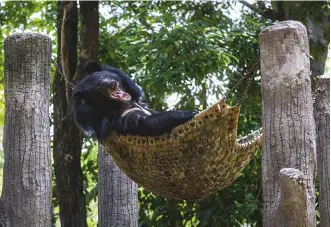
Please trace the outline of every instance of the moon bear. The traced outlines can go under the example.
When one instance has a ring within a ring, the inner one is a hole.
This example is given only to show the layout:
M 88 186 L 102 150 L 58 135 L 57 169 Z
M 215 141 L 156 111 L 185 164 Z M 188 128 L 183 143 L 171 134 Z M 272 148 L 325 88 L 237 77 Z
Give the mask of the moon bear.
M 198 113 L 195 111 L 182 111 L 174 110 L 162 112 L 158 112 L 147 108 L 140 100 L 143 95 L 143 91 L 129 76 L 119 69 L 106 65 L 101 66 L 94 61 L 90 61 L 85 64 L 84 70 L 87 75 L 84 79 L 77 83 L 72 99 L 74 117 L 78 127 L 88 135 L 101 141 L 106 139 L 112 131 L 122 135 L 155 136 L 171 132 L 173 128 L 193 118 Z

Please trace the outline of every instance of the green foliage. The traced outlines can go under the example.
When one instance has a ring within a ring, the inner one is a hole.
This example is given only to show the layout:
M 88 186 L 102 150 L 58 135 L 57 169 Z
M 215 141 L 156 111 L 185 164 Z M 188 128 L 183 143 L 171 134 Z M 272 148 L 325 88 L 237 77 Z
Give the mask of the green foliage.
M 81 162 L 82 170 L 84 178 L 84 191 L 85 199 L 87 206 L 87 217 L 88 226 L 96 226 L 98 221 L 97 216 L 97 194 L 98 190 L 97 188 L 98 176 L 98 172 L 97 157 L 98 151 L 97 144 L 93 140 L 89 139 L 84 139 L 82 153 L 81 158 Z
M 144 89 L 148 95 L 147 99 L 155 109 L 164 109 L 168 108 L 165 98 L 174 93 L 180 95 L 180 100 L 174 107 L 190 109 L 195 108 L 195 101 L 204 107 L 207 94 L 206 89 L 211 93 L 222 88 L 218 85 L 212 82 L 212 75 L 222 79 L 221 70 L 227 67 L 231 62 L 236 60 L 232 55 L 228 53 L 225 44 L 229 34 L 222 29 L 229 27 L 228 18 L 224 17 L 220 11 L 215 11 L 213 16 L 201 14 L 201 8 L 220 7 L 221 3 L 194 4 L 190 6 L 191 11 L 187 10 L 182 3 L 166 2 L 153 4 L 148 2 L 140 3 L 132 2 L 122 10 L 123 14 L 109 19 L 102 19 L 101 27 L 107 23 L 107 29 L 101 30 L 100 39 L 102 44 L 110 48 L 100 50 L 100 57 L 103 61 L 108 62 L 122 68 L 127 71 L 132 72 L 139 83 Z M 109 25 L 118 25 L 123 20 L 122 16 L 130 23 L 122 30 L 116 27 L 109 27 Z M 136 15 L 130 20 L 126 15 Z M 109 34 L 109 30 L 114 32 Z
M 55 52 L 56 42 L 56 31 L 55 27 L 56 19 L 56 2 L 46 1 L 7 1 L 3 2 L 0 2 L 0 69 L 0 82 L 3 82 L 3 67 L 4 62 L 3 53 L 3 39 L 8 36 L 16 32 L 38 32 L 43 33 L 49 35 L 52 39 L 53 43 L 53 52 Z

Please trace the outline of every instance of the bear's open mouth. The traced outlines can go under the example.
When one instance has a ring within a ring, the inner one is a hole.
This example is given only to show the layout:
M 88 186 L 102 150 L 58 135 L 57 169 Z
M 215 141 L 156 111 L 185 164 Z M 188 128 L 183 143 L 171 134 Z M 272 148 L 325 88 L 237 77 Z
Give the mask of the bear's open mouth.
M 108 89 L 109 94 L 111 97 L 111 98 L 124 101 L 129 101 L 131 100 L 131 96 L 127 93 L 123 91 L 117 86 L 115 89 Z

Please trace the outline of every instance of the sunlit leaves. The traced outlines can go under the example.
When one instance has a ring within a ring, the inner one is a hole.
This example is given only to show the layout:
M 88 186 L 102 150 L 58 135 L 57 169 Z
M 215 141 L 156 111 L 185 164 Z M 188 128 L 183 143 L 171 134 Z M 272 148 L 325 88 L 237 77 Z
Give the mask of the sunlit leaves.
M 207 96 L 199 97 L 204 82 L 208 82 L 209 90 L 220 91 L 218 83 L 209 83 L 208 79 L 215 75 L 222 81 L 223 75 L 222 71 L 236 58 L 228 51 L 224 41 L 229 39 L 230 33 L 224 32 L 224 28 L 229 28 L 229 19 L 223 16 L 221 9 L 223 3 L 204 3 L 184 4 L 180 2 L 159 2 L 153 3 L 139 2 L 141 3 L 132 2 L 120 4 L 116 3 L 108 5 L 114 12 L 123 12 L 122 16 L 116 13 L 116 17 L 102 20 L 101 24 L 107 24 L 108 29 L 101 31 L 100 40 L 110 48 L 100 50 L 100 57 L 104 61 L 122 68 L 128 72 L 134 72 L 134 76 L 148 95 L 147 99 L 155 109 L 167 109 L 166 98 L 173 93 L 179 93 L 183 99 L 178 103 L 177 108 L 194 108 L 196 103 L 188 100 L 201 97 L 198 103 L 205 102 Z M 121 29 L 117 27 L 124 17 L 128 23 L 125 28 Z M 135 13 L 133 18 L 128 18 L 128 15 L 132 15 L 131 11 Z

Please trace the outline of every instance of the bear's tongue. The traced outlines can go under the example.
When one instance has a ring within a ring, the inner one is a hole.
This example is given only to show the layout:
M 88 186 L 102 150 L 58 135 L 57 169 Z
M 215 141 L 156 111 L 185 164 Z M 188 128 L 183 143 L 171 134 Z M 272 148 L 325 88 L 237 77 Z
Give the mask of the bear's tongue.
M 112 97 L 116 99 L 125 100 L 130 100 L 131 96 L 130 98 L 130 95 L 125 92 L 124 92 L 118 88 L 114 90 L 111 94 Z

